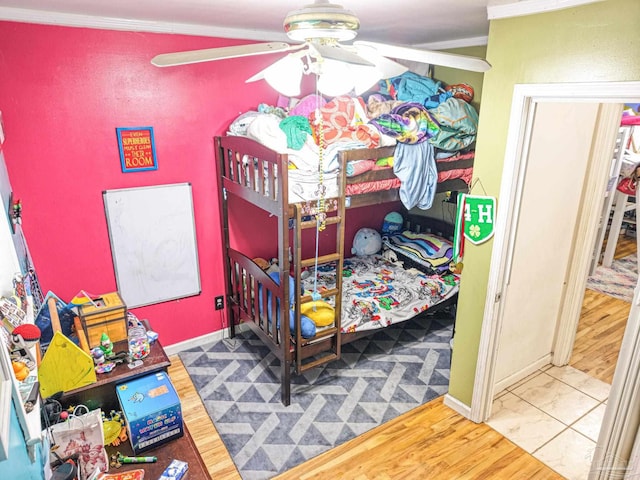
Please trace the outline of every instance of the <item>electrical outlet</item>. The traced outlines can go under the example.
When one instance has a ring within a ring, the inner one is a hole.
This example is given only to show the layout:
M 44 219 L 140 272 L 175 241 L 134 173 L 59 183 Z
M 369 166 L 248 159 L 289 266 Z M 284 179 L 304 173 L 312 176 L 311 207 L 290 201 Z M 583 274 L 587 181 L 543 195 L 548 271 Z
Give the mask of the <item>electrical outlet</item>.
M 214 300 L 215 306 L 215 310 L 220 310 L 224 308 L 224 297 L 222 296 L 216 296 Z

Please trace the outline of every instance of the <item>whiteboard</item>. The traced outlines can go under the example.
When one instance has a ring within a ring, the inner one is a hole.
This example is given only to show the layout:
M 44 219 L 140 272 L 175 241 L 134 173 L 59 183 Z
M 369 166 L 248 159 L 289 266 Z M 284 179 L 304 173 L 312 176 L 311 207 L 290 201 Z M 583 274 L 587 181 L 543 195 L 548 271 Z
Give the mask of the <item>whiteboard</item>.
M 103 191 L 103 197 L 115 273 L 119 293 L 128 308 L 153 304 L 199 294 L 201 290 L 191 188 L 189 183 L 176 184 Z

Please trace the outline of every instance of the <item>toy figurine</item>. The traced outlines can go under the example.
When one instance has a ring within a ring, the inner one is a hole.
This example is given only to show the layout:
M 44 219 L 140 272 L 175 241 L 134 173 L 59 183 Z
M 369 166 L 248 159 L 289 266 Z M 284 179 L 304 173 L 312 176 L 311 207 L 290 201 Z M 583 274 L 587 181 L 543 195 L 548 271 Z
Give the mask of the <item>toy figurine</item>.
M 21 199 L 20 201 L 19 199 L 14 201 L 12 208 L 12 223 L 15 225 L 21 225 L 22 223 L 22 208 Z
M 95 366 L 105 363 L 106 360 L 104 351 L 99 347 L 95 347 L 91 350 L 91 354 L 93 358 Z
M 113 354 L 113 344 L 109 337 L 106 333 L 102 333 L 100 340 L 100 348 L 103 352 L 106 358 L 110 358 Z

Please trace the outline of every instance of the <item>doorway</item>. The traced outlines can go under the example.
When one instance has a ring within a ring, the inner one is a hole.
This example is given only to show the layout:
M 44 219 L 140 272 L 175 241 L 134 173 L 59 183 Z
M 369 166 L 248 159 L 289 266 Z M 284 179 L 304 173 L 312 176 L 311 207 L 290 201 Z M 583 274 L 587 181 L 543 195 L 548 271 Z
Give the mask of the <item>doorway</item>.
M 470 418 L 476 421 L 486 421 L 490 416 L 501 345 L 499 341 L 504 322 L 505 306 L 512 274 L 518 260 L 515 256 L 522 200 L 527 178 L 527 161 L 532 135 L 536 106 L 546 102 L 600 102 L 599 123 L 614 125 L 620 114 L 611 104 L 637 101 L 640 96 L 640 82 L 629 83 L 517 85 L 514 90 L 509 136 L 505 158 L 503 177 L 490 276 Z M 598 159 L 593 157 L 584 181 L 584 188 L 575 229 L 568 231 L 573 237 L 571 268 L 567 271 L 560 297 L 559 314 L 553 319 L 561 319 L 556 328 L 548 360 L 539 356 L 538 361 L 562 366 L 568 362 L 574 342 L 577 323 L 580 313 L 591 252 L 594 244 L 597 225 L 594 219 L 598 217 L 610 159 Z M 634 328 L 627 328 L 602 428 L 594 454 L 592 478 L 605 478 L 617 468 L 622 468 L 629 457 L 638 425 L 636 414 L 638 407 L 630 400 L 640 389 L 640 379 L 636 363 L 640 363 L 640 335 L 636 327 L 640 322 L 637 294 L 629 318 L 629 323 Z M 610 149 L 613 142 L 613 131 L 594 136 L 591 151 L 595 152 Z M 518 375 L 525 375 L 526 366 L 521 366 Z

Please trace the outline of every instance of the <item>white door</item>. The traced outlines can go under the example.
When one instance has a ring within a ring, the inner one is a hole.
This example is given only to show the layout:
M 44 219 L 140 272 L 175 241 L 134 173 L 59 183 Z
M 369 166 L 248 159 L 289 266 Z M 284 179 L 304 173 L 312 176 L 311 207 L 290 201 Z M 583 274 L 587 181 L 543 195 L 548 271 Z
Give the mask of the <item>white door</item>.
M 598 103 L 541 103 L 536 105 L 528 152 L 524 152 L 526 167 L 520 209 L 516 220 L 517 224 L 509 280 L 502 295 L 504 314 L 502 328 L 498 341 L 495 393 L 502 390 L 542 366 L 550 363 L 556 331 L 570 265 L 570 261 L 581 203 L 582 194 L 599 107 Z

